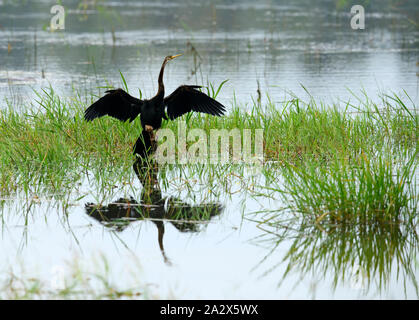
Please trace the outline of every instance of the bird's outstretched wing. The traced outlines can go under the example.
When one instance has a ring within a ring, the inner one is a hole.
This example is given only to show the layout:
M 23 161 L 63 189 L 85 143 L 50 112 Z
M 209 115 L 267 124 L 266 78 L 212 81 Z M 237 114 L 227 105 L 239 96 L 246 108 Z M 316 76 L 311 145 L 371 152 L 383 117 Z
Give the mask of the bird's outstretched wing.
M 123 121 L 129 120 L 132 121 L 137 117 L 141 110 L 141 106 L 143 103 L 143 101 L 134 97 L 130 95 L 122 89 L 115 89 L 106 91 L 106 95 L 102 97 L 86 109 L 84 116 L 85 120 L 89 121 L 103 116 L 108 115 Z
M 184 114 L 193 111 L 207 113 L 213 115 L 219 116 L 223 115 L 226 110 L 223 105 L 207 95 L 195 89 L 201 88 L 201 86 L 189 85 L 183 85 L 178 87 L 175 91 L 164 99 L 164 103 L 167 108 L 167 113 L 170 119 L 172 120 L 183 115 Z

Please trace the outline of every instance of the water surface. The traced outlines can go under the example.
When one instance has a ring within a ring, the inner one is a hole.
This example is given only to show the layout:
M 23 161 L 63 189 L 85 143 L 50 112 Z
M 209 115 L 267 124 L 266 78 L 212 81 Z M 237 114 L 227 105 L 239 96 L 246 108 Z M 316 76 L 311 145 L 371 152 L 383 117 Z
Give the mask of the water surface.
M 349 7 L 338 11 L 334 1 L 321 1 L 314 4 L 310 1 L 264 1 L 255 3 L 251 1 L 207 1 L 203 4 L 192 1 L 107 1 L 97 7 L 79 5 L 79 1 L 66 1 L 65 29 L 54 32 L 48 30 L 51 17 L 49 0 L 23 5 L 11 4 L 7 1 L 0 4 L 0 92 L 2 96 L 17 99 L 32 97 L 31 87 L 37 89 L 51 84 L 61 94 L 69 94 L 74 88 L 83 92 L 87 89 L 97 92 L 96 87 L 109 83 L 120 87 L 119 70 L 124 74 L 133 93 L 138 95 L 138 87 L 148 96 L 153 96 L 157 87 L 157 75 L 164 56 L 171 54 L 186 53 L 184 57 L 174 61 L 168 66 L 165 78 L 169 92 L 182 83 L 207 85 L 207 81 L 217 84 L 228 78 L 228 83 L 219 98 L 228 105 L 234 93 L 242 104 L 250 103 L 250 95 L 257 96 L 258 82 L 263 96 L 268 93 L 275 102 L 296 94 L 302 98 L 308 98 L 303 86 L 315 97 L 329 103 L 354 98 L 349 90 L 358 95 L 364 90 L 370 98 L 376 98 L 382 93 L 406 91 L 415 102 L 419 100 L 418 71 L 418 4 L 414 1 L 405 1 L 403 5 L 374 3 L 366 7 L 366 30 L 352 30 L 350 26 L 351 17 Z
M 205 1 L 159 1 L 106 1 L 98 8 L 79 6 L 79 1 L 67 1 L 65 30 L 50 32 L 49 27 L 51 1 L 26 2 L 0 1 L 0 108 L 5 107 L 7 99 L 16 107 L 35 98 L 33 91 L 51 85 L 61 96 L 72 96 L 75 90 L 83 94 L 98 93 L 105 84 L 121 86 L 120 71 L 125 75 L 131 94 L 138 95 L 138 88 L 147 96 L 152 96 L 157 88 L 157 76 L 163 57 L 170 54 L 185 53 L 183 57 L 172 61 L 166 69 L 165 80 L 168 92 L 180 84 L 217 84 L 226 79 L 230 79 L 218 99 L 229 107 L 234 95 L 244 108 L 256 95 L 259 86 L 265 101 L 267 93 L 276 102 L 297 95 L 307 100 L 305 88 L 317 99 L 329 103 L 356 99 L 350 91 L 360 95 L 363 90 L 372 99 L 377 99 L 381 93 L 407 92 L 416 105 L 419 101 L 418 67 L 419 33 L 417 26 L 419 5 L 416 1 L 406 1 L 402 6 L 373 4 L 366 8 L 366 30 L 351 30 L 349 9 L 337 10 L 334 1 L 261 1 Z M 103 193 L 87 176 L 69 195 L 36 194 L 1 200 L 0 272 L 3 279 L 8 279 L 11 273 L 24 278 L 32 277 L 54 282 L 57 270 L 71 279 L 75 264 L 92 274 L 102 270 L 104 260 L 110 264 L 108 278 L 122 288 L 139 286 L 152 298 L 276 299 L 311 298 L 406 298 L 417 299 L 417 243 L 415 236 L 403 229 L 366 230 L 363 234 L 346 230 L 327 238 L 322 231 L 298 222 L 276 229 L 260 224 L 252 213 L 284 206 L 279 200 L 249 195 L 239 188 L 244 182 L 231 176 L 231 191 L 212 198 L 204 184 L 193 192 L 183 190 L 181 181 L 165 189 L 168 180 L 159 179 L 163 199 L 175 196 L 183 202 L 182 206 L 198 206 L 210 202 L 220 203 L 222 210 L 194 227 L 166 217 L 126 219 L 103 222 L 87 213 L 86 204 L 100 203 L 104 206 L 121 199 L 131 199 L 140 204 L 142 187 L 134 176 L 127 185 L 118 185 Z M 333 249 L 343 244 L 349 257 L 332 255 Z M 310 260 L 310 253 L 325 249 L 327 253 Z M 370 258 L 370 270 L 358 260 Z M 163 225 L 163 253 L 158 237 Z M 302 249 L 299 255 L 289 251 L 294 245 Z

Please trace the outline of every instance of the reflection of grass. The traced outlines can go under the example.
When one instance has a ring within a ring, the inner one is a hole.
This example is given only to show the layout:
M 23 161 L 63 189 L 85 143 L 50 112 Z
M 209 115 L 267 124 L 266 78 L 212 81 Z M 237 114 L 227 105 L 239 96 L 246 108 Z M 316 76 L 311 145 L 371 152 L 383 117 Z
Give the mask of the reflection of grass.
M 101 256 L 99 262 L 93 257 L 93 266 L 83 266 L 80 260 L 74 260 L 71 265 L 56 266 L 52 268 L 46 279 L 40 275 L 18 275 L 14 273 L 5 274 L 0 283 L 0 299 L 7 299 L 96 299 L 148 299 L 147 287 L 138 280 L 139 276 L 134 272 L 130 272 L 129 280 L 130 286 L 125 288 L 120 283 L 122 279 L 112 280 L 115 275 L 111 274 L 109 263 L 105 256 Z
M 280 244 L 284 237 L 294 239 L 281 261 L 287 266 L 280 281 L 285 281 L 287 276 L 295 273 L 322 281 L 330 278 L 334 288 L 340 285 L 344 285 L 354 289 L 362 289 L 365 294 L 372 288 L 378 289 L 376 293 L 384 292 L 390 284 L 390 279 L 397 275 L 398 281 L 402 281 L 403 286 L 412 285 L 416 291 L 416 296 L 419 296 L 418 281 L 416 277 L 416 262 L 419 240 L 413 224 L 402 225 L 395 223 L 344 224 L 319 227 L 309 221 L 296 219 L 287 223 L 279 222 L 274 226 L 278 235 L 269 239 L 275 243 L 275 247 Z

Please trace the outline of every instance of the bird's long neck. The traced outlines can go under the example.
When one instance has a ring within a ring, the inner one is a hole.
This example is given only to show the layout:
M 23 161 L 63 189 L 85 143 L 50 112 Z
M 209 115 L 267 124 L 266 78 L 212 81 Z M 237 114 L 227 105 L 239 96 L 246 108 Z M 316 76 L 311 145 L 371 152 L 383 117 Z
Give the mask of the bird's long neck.
M 158 80 L 158 90 L 157 95 L 163 95 L 164 97 L 164 88 L 163 79 L 164 71 L 167 61 L 165 60 L 162 65 L 159 75 Z

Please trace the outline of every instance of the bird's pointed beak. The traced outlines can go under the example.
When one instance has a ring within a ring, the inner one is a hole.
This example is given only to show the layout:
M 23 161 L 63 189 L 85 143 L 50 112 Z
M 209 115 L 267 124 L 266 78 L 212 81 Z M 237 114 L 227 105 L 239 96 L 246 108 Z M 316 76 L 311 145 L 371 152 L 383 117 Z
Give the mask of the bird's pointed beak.
M 183 55 L 184 54 L 176 54 L 178 55 L 174 55 L 170 57 L 171 59 L 171 60 Z

